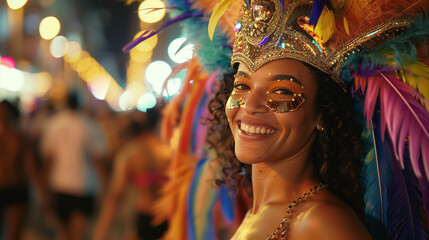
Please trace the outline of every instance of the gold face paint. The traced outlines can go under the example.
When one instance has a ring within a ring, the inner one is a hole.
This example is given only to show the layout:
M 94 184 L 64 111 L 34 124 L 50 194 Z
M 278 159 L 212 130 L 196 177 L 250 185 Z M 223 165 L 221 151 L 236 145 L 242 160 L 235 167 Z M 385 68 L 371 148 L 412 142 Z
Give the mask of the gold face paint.
M 292 112 L 298 110 L 307 100 L 303 93 L 303 85 L 293 77 L 288 75 L 277 75 L 272 78 L 271 83 L 267 87 L 267 101 L 264 105 L 273 112 L 280 113 Z M 226 109 L 234 109 L 245 105 L 248 94 L 251 94 L 253 87 L 249 78 L 249 76 L 245 76 L 241 71 L 236 76 L 234 84 L 234 88 L 226 104 Z
M 238 73 L 235 77 L 234 88 L 226 104 L 226 109 L 234 109 L 240 107 L 244 105 L 246 101 L 244 100 L 242 96 L 244 96 L 247 94 L 251 93 L 251 92 L 250 88 L 247 88 L 246 82 L 245 82 L 247 78 L 243 76 L 242 77 L 242 73 Z
M 245 104 L 245 102 L 242 98 L 238 98 L 230 97 L 229 98 L 226 104 L 226 108 L 228 109 L 232 109 L 240 107 Z
M 298 110 L 306 101 L 306 97 L 302 94 L 303 85 L 299 81 L 294 78 L 290 76 L 278 76 L 275 81 L 269 86 L 269 90 L 266 92 L 269 97 L 269 99 L 265 105 L 273 112 L 281 113 L 292 112 Z
M 279 113 L 283 113 L 296 111 L 298 109 L 306 102 L 306 98 L 301 94 L 300 95 L 290 100 L 280 101 L 275 101 L 271 99 L 265 104 L 271 111 Z

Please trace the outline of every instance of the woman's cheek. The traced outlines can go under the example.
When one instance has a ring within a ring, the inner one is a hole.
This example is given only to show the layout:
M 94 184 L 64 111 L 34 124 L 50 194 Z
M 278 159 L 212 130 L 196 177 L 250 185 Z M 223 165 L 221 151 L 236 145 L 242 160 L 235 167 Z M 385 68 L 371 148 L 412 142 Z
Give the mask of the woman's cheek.
M 234 117 L 236 114 L 238 110 L 238 108 L 225 108 L 225 111 L 229 126 L 232 132 L 234 125 L 233 127 Z

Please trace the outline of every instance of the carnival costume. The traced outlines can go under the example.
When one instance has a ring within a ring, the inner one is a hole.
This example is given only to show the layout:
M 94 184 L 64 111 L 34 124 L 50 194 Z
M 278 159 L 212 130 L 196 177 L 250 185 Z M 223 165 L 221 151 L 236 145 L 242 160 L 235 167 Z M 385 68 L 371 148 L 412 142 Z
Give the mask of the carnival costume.
M 214 90 L 220 73 L 228 71 L 231 55 L 233 64 L 244 63 L 252 73 L 265 63 L 278 59 L 290 58 L 304 62 L 328 74 L 358 101 L 356 111 L 367 119 L 362 137 L 368 145 L 366 155 L 362 160 L 361 184 L 365 202 L 365 224 L 374 239 L 425 239 L 429 212 L 429 75 L 429 0 L 396 1 L 382 0 L 317 0 L 313 1 L 297 0 L 284 7 L 281 0 L 247 0 L 242 7 L 230 0 L 222 0 L 219 4 L 208 1 L 171 0 L 170 5 L 175 7 L 174 16 L 156 31 L 148 31 L 125 48 L 128 49 L 151 36 L 170 24 L 180 22 L 184 33 L 192 43 L 197 44 L 195 58 L 180 67 L 189 69 L 182 93 L 166 107 L 176 114 L 168 115 L 164 125 L 165 137 L 171 137 L 172 127 L 178 119 L 178 106 L 183 104 L 179 127 L 180 136 L 179 146 L 170 171 L 170 183 L 164 188 L 165 195 L 160 204 L 160 215 L 170 220 L 170 229 L 165 239 L 215 239 L 214 230 L 210 222 L 217 201 L 229 220 L 240 219 L 235 202 L 229 198 L 225 189 L 216 189 L 204 186 L 204 170 L 210 167 L 207 154 L 203 148 L 206 126 L 200 124 L 200 118 L 207 115 L 207 100 Z M 198 205 L 195 199 L 205 202 Z M 204 31 L 208 26 L 209 35 Z

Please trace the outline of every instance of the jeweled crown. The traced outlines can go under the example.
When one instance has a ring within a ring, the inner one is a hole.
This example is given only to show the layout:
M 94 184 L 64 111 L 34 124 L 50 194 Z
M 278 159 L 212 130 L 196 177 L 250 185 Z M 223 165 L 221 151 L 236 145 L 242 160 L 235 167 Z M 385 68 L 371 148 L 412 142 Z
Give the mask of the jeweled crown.
M 245 64 L 252 73 L 266 63 L 275 60 L 288 58 L 298 60 L 309 64 L 332 76 L 335 80 L 339 80 L 339 76 L 341 69 L 341 63 L 352 53 L 359 50 L 363 45 L 390 34 L 393 38 L 399 29 L 409 25 L 409 19 L 393 19 L 350 38 L 346 43 L 338 47 L 329 44 L 329 39 L 324 38 L 316 33 L 315 26 L 309 25 L 309 20 L 312 7 L 312 1 L 306 0 L 293 1 L 284 10 L 281 0 L 258 0 L 252 1 L 251 6 L 244 5 L 241 10 L 240 17 L 235 25 L 235 29 L 237 36 L 234 45 L 232 59 L 232 65 L 239 63 Z

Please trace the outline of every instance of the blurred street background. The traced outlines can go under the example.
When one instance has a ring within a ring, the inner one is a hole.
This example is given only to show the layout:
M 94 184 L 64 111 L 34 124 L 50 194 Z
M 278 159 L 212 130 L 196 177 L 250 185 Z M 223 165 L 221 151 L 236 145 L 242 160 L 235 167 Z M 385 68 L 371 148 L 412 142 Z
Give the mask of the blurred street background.
M 46 239 L 79 239 L 79 237 L 59 236 L 62 224 L 57 215 L 62 208 L 53 195 L 64 192 L 94 197 L 95 206 L 88 213 L 83 225 L 83 239 L 92 239 L 102 207 L 106 209 L 115 208 L 115 215 L 105 233 L 107 239 L 136 239 L 136 212 L 144 213 L 143 209 L 138 210 L 140 191 L 127 191 L 132 187 L 140 189 L 160 184 L 151 180 L 131 180 L 152 178 L 161 179 L 155 174 L 162 173 L 165 162 L 158 164 L 165 156 L 158 156 L 156 147 L 151 154 L 147 164 L 142 167 L 144 178 L 124 177 L 129 183 L 122 189 L 111 190 L 117 159 L 126 159 L 125 146 L 139 137 L 143 144 L 152 144 L 146 135 L 150 131 L 157 136 L 159 132 L 159 124 L 149 124 L 147 111 L 159 113 L 163 106 L 181 90 L 184 73 L 169 76 L 178 66 L 192 58 L 193 46 L 173 28 L 168 28 L 127 52 L 122 51 L 123 47 L 148 29 L 156 29 L 170 18 L 171 9 L 160 0 L 0 0 L 0 218 L 0 240 L 19 239 L 33 240 Z M 61 154 L 68 158 L 81 150 L 71 150 L 73 146 L 82 148 L 81 163 L 72 171 L 70 165 L 62 165 Z M 86 170 L 89 161 L 94 162 L 93 170 Z M 62 176 L 75 180 L 70 182 L 54 176 Z M 70 174 L 74 171 L 81 173 L 73 178 Z M 103 203 L 112 198 L 112 205 Z M 70 190 L 73 184 L 81 188 Z M 135 173 L 127 172 L 123 175 L 129 176 Z M 75 118 L 81 123 L 72 123 Z M 89 125 L 79 130 L 85 124 Z

